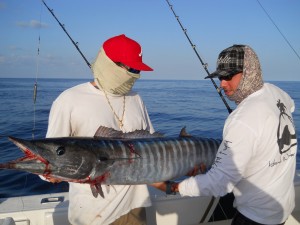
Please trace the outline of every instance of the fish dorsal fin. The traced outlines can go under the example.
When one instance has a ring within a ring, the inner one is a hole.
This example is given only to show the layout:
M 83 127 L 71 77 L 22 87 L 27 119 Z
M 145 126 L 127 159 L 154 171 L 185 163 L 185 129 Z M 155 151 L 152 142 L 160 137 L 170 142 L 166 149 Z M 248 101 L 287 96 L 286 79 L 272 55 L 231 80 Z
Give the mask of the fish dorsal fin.
M 180 137 L 193 137 L 191 135 L 186 132 L 186 127 L 184 126 L 181 130 L 179 136 Z
M 104 127 L 105 126 L 100 126 L 96 132 L 94 136 L 96 138 L 102 138 L 121 139 L 129 139 L 148 138 L 156 138 L 163 137 L 163 135 L 161 133 L 155 132 L 151 134 L 148 130 L 136 130 L 132 132 L 124 133 L 122 131 L 118 131 L 112 128 Z
M 95 137 L 97 138 L 98 137 L 116 138 L 118 138 L 122 137 L 123 133 L 122 131 L 118 131 L 112 128 L 104 127 L 105 126 L 100 126 L 96 132 L 94 136 Z

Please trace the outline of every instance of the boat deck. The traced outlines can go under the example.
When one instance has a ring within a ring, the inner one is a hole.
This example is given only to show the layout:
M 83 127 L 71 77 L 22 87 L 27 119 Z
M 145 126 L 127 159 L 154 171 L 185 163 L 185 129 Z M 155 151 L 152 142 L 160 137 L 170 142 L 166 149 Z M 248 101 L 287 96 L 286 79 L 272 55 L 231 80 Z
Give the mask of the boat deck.
M 231 223 L 231 219 L 224 216 L 224 220 L 212 221 L 212 215 L 219 202 L 219 198 L 209 197 L 181 197 L 179 194 L 175 195 L 167 195 L 163 192 L 149 186 L 152 200 L 152 206 L 146 209 L 147 217 L 147 224 L 152 225 L 191 225 L 196 224 L 219 225 L 226 225 Z M 69 224 L 67 216 L 69 199 L 68 192 L 38 195 L 8 198 L 4 198 L 0 199 L 0 225 L 67 225 Z M 296 206 L 292 214 L 286 223 L 286 225 L 300 225 L 300 171 L 297 171 L 295 178 Z

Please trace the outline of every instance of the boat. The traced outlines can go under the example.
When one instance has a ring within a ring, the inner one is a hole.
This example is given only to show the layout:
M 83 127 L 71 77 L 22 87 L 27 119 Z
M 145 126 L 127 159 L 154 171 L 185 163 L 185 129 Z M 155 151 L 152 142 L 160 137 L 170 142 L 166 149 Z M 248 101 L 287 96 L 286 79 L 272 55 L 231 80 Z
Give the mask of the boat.
M 200 196 L 196 197 L 183 197 L 178 193 L 175 195 L 167 195 L 161 191 L 149 186 L 150 195 L 152 202 L 152 206 L 146 208 L 146 217 L 148 225 L 194 225 L 198 224 L 209 225 L 230 225 L 235 211 L 232 204 L 232 197 L 215 197 L 211 196 L 207 197 Z M 69 225 L 68 216 L 69 192 L 54 193 L 4 198 L 0 198 L 0 225 Z M 295 191 L 295 208 L 284 225 L 300 225 L 300 170 L 296 170 L 294 181 Z M 76 43 L 68 35 L 71 40 L 83 57 L 89 66 L 89 64 L 78 48 Z M 178 19 L 169 2 L 167 1 L 181 27 L 182 26 Z M 43 1 L 46 6 L 52 15 L 57 19 L 53 13 Z M 64 26 L 57 20 L 60 25 L 67 34 Z M 186 29 L 182 28 L 186 35 Z M 206 64 L 202 64 L 206 70 Z M 190 42 L 194 49 L 194 44 Z
M 221 202 L 222 198 L 208 197 L 183 197 L 179 194 L 173 195 L 167 195 L 163 192 L 159 190 L 149 186 L 149 190 L 152 202 L 152 206 L 146 208 L 146 217 L 148 225 L 194 225 L 198 224 L 209 225 L 227 225 L 231 224 L 233 213 L 228 213 L 228 209 L 233 209 L 232 202 L 229 197 Z M 36 195 L 5 198 L 0 198 L 0 225 L 69 225 L 68 218 L 68 205 L 69 201 L 68 192 Z M 296 205 L 292 213 L 284 225 L 300 225 L 300 170 L 296 170 L 294 181 L 296 200 L 295 198 Z M 218 209 L 220 212 L 216 213 Z

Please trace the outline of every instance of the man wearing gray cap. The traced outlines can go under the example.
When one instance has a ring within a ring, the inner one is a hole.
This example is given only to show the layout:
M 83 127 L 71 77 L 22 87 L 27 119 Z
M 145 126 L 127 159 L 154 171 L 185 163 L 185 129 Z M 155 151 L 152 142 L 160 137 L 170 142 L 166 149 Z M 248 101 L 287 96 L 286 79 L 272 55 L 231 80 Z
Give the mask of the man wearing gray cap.
M 219 78 L 221 87 L 228 98 L 236 103 L 237 107 L 228 117 L 225 123 L 223 131 L 223 140 L 218 150 L 215 162 L 206 174 L 200 174 L 186 179 L 179 183 L 166 182 L 153 184 L 158 188 L 168 193 L 177 192 L 184 196 L 222 196 L 233 191 L 235 198 L 234 205 L 237 209 L 237 213 L 233 219 L 232 224 L 236 225 L 265 224 L 284 224 L 295 205 L 295 194 L 293 182 L 296 164 L 297 139 L 292 114 L 295 108 L 294 102 L 288 94 L 279 88 L 271 84 L 263 82 L 259 60 L 254 51 L 248 45 L 234 45 L 219 53 L 217 65 L 217 70 L 205 78 Z

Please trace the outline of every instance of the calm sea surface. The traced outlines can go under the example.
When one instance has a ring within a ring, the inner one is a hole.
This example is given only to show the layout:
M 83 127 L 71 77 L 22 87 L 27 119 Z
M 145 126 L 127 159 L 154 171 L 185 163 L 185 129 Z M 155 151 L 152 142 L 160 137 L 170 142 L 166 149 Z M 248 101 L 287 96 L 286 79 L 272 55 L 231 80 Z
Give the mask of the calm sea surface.
M 228 114 L 227 110 L 212 84 L 210 80 L 200 81 L 174 81 L 170 80 L 166 81 L 139 80 L 136 84 L 134 88 L 142 97 L 147 107 L 149 115 L 156 130 L 168 136 L 175 136 L 179 134 L 181 128 L 186 126 L 188 133 L 198 136 L 217 138 L 221 138 L 223 125 Z M 34 133 L 34 138 L 44 138 L 46 133 L 48 116 L 51 105 L 54 99 L 64 90 L 75 85 L 89 81 L 87 80 L 53 79 L 39 79 L 36 104 L 33 103 L 33 88 L 35 81 L 34 79 L 0 79 L 0 162 L 7 162 L 23 155 L 15 145 L 8 141 L 7 136 L 13 136 L 25 139 L 31 139 Z M 53 184 L 41 180 L 38 176 L 23 172 L 0 170 L 0 198 L 15 196 L 68 191 L 68 184 L 64 182 L 57 184 Z M 300 129 L 300 114 L 299 110 L 300 102 L 300 82 L 271 82 L 283 89 L 292 96 L 296 104 L 296 110 L 293 116 L 296 124 L 298 141 L 299 143 Z M 300 169 L 300 155 L 298 146 L 297 165 L 297 169 Z M 235 105 L 228 101 L 231 108 L 234 109 Z

